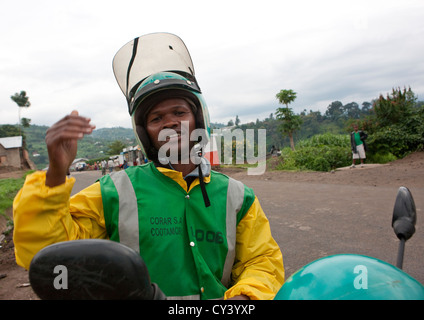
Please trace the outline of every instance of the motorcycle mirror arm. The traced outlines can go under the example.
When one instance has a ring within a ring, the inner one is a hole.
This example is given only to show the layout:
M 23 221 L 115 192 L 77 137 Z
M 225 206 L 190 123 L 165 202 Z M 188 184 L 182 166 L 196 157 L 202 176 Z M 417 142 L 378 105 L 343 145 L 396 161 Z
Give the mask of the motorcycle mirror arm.
M 396 266 L 401 269 L 402 269 L 405 246 L 406 241 L 410 239 L 415 232 L 416 216 L 416 209 L 413 197 L 409 189 L 402 186 L 398 190 L 393 212 L 392 222 L 392 226 L 396 235 L 400 241 L 398 251 L 397 262 Z

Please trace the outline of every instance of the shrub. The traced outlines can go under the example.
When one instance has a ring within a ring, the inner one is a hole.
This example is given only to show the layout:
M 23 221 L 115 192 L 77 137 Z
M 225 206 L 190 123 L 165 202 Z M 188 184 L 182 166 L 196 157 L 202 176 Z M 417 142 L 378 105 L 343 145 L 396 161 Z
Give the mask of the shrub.
M 368 153 L 367 156 L 367 162 L 384 164 L 395 160 L 398 158 L 392 154 L 393 153 L 387 152 L 385 153 L 376 153 L 378 154 Z
M 294 155 L 294 151 L 290 150 L 292 149 L 288 147 L 281 149 L 281 156 L 282 160 L 276 167 L 277 170 L 298 170 L 298 168 L 296 165 L 295 159 L 293 155 Z
M 312 169 L 315 171 L 327 171 L 331 170 L 331 167 L 329 162 L 323 157 L 318 157 L 313 161 L 311 170 Z
M 350 140 L 349 135 L 344 135 L 328 133 L 323 133 L 325 134 L 319 134 L 315 135 L 308 139 L 298 142 L 297 147 L 297 148 L 308 147 L 318 147 L 323 145 L 330 146 L 346 147 L 350 148 Z
M 295 162 L 297 166 L 301 169 L 311 170 L 318 171 L 328 171 L 332 169 L 349 165 L 351 161 L 351 153 L 350 148 L 345 147 L 322 145 L 315 147 L 307 147 L 299 148 L 295 151 L 294 156 Z
M 424 141 L 422 133 L 409 133 L 406 129 L 399 125 L 392 125 L 394 126 L 384 128 L 378 131 L 371 135 L 368 141 L 368 144 L 370 148 L 370 152 L 375 155 L 378 154 L 386 154 L 390 152 L 396 157 L 400 158 L 411 152 L 421 149 L 423 145 Z
M 325 171 L 349 165 L 351 161 L 351 153 L 349 136 L 326 133 L 327 134 L 316 135 L 309 139 L 298 142 L 296 151 L 292 151 L 285 147 L 282 151 L 283 163 L 278 169 L 289 170 L 302 170 Z

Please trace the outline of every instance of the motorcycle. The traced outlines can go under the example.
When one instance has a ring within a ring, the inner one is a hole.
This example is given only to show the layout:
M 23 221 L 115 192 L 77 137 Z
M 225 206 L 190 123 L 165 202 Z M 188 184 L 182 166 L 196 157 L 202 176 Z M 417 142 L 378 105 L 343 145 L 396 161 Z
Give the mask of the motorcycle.
M 56 243 L 42 249 L 34 256 L 29 269 L 29 279 L 34 292 L 42 299 L 94 299 L 98 300 L 121 299 L 166 300 L 166 296 L 155 283 L 151 283 L 148 270 L 141 256 L 131 249 L 119 243 L 107 240 L 88 239 Z M 398 191 L 393 211 L 392 226 L 399 241 L 397 267 L 375 258 L 356 254 L 341 254 L 325 257 L 312 262 L 303 267 L 288 278 L 275 297 L 275 300 L 387 300 L 395 299 L 424 300 L 424 286 L 401 269 L 403 264 L 405 243 L 415 233 L 416 215 L 415 205 L 411 192 L 403 186 Z
M 424 300 L 424 286 L 402 270 L 405 244 L 415 232 L 416 216 L 416 210 L 414 200 L 408 188 L 400 187 L 398 191 L 393 211 L 392 224 L 395 233 L 399 240 L 398 254 L 396 267 L 376 258 L 355 254 L 340 254 L 326 257 L 313 261 L 300 269 L 288 278 L 276 296 L 274 300 Z

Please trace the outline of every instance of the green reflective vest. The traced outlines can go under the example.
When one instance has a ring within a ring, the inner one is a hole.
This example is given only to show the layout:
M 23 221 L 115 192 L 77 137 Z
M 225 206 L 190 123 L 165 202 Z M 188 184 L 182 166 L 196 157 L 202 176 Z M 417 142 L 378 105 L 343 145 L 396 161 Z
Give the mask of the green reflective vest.
M 254 201 L 255 196 L 252 190 L 240 182 L 214 171 L 211 172 L 211 181 L 205 185 L 211 202 L 211 207 L 205 207 L 199 184 L 187 192 L 177 182 L 161 173 L 152 163 L 148 163 L 104 176 L 100 180 L 106 226 L 110 239 L 124 244 L 140 253 L 148 268 L 152 282 L 156 283 L 170 299 L 221 299 L 231 282 L 231 271 L 234 263 L 236 239 L 236 227 Z

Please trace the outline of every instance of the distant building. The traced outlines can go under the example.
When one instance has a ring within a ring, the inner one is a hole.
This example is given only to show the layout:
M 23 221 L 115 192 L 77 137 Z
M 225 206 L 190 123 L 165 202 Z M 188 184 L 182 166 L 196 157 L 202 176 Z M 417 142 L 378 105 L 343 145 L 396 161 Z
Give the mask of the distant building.
M 8 166 L 12 167 L 21 168 L 22 150 L 22 136 L 15 136 L 13 137 L 8 137 L 0 138 L 0 166 Z
M 71 165 L 69 169 L 71 171 L 82 171 L 87 164 L 86 162 L 90 160 L 86 158 L 77 158 L 76 160 L 75 158 Z
M 15 168 L 19 170 L 23 169 L 24 170 L 30 169 L 35 170 L 37 169 L 36 165 L 30 160 L 27 150 L 23 146 L 23 141 L 22 136 L 14 136 L 12 137 L 8 137 L 0 138 L 0 168 L 5 167 L 11 168 Z
M 128 162 L 126 163 L 130 166 L 136 165 L 144 163 L 144 157 L 142 152 L 140 146 L 136 145 L 138 146 L 130 146 L 126 148 L 125 147 L 121 153 L 122 159 L 120 159 L 121 164 L 123 164 L 124 160 Z

